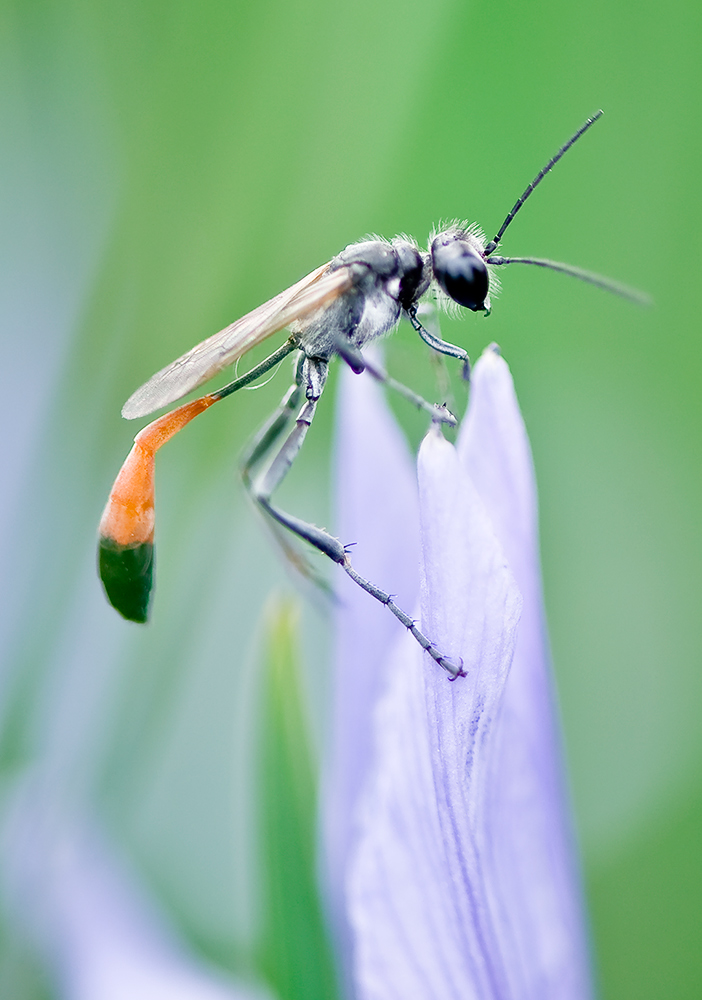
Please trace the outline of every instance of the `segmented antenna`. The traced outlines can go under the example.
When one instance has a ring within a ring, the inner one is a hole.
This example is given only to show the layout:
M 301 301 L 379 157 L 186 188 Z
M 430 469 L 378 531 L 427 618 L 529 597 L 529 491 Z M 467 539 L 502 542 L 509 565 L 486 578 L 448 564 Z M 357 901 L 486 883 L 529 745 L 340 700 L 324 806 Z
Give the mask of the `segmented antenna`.
M 618 282 L 582 268 L 560 262 L 539 258 L 519 258 L 491 257 L 490 265 L 496 266 L 516 263 L 529 264 L 567 274 L 624 298 L 641 305 L 647 306 L 651 305 L 651 298 L 644 293 Z
M 505 219 L 497 234 L 486 246 L 484 252 L 484 257 L 489 257 L 497 248 L 504 233 L 522 206 L 534 190 L 547 174 L 563 156 L 588 129 L 604 114 L 600 109 L 596 114 L 587 120 L 584 124 L 558 151 L 527 187 Z

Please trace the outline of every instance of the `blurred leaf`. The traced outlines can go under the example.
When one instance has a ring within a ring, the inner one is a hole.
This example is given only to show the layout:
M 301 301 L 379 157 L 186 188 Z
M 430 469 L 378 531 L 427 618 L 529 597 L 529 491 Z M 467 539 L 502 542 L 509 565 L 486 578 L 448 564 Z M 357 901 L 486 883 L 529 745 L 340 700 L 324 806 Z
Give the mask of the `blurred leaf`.
M 268 613 L 269 632 L 263 698 L 260 773 L 261 856 L 263 875 L 263 928 L 260 953 L 262 970 L 284 1000 L 331 1000 L 337 993 L 331 954 L 323 924 L 316 880 L 316 809 L 313 767 L 300 689 L 300 675 L 296 651 L 297 615 L 289 602 L 278 602 Z
M 673 997 L 677 1000 L 694 1000 L 702 995 L 702 971 L 698 962 L 700 933 L 702 925 L 702 791 L 698 785 L 693 801 L 669 812 L 656 831 L 640 836 L 638 844 L 627 843 L 625 849 L 598 870 L 589 881 L 597 950 L 605 1000 L 656 1000 L 663 997 Z

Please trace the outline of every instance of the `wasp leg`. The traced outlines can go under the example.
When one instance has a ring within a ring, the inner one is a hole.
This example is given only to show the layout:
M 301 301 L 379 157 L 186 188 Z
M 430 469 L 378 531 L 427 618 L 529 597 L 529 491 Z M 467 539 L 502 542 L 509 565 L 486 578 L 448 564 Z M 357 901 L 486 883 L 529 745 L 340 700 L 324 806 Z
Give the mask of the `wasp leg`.
M 425 343 L 438 353 L 459 359 L 463 362 L 463 378 L 467 381 L 470 377 L 470 360 L 466 350 L 443 340 L 428 331 L 417 318 L 417 306 L 411 306 L 406 312 L 408 319 L 414 329 Z
M 255 435 L 247 446 L 241 462 L 241 469 L 245 484 L 249 487 L 251 483 L 251 474 L 253 470 L 265 457 L 285 430 L 299 405 L 303 393 L 302 384 L 302 366 L 305 356 L 301 354 L 296 369 L 295 381 L 290 387 L 276 410 Z
M 270 502 L 270 498 L 287 474 L 304 441 L 315 414 L 328 374 L 328 362 L 321 359 L 303 357 L 302 362 L 298 367 L 296 382 L 291 388 L 276 412 L 259 433 L 250 448 L 243 468 L 244 480 L 253 498 L 260 507 L 276 521 L 326 554 L 336 562 L 343 562 L 344 546 L 325 531 L 280 510 Z M 266 469 L 254 479 L 250 478 L 252 468 L 262 460 L 275 442 L 302 397 L 303 391 L 306 398 L 297 416 L 294 426 Z
M 286 430 L 300 405 L 303 394 L 301 373 L 304 355 L 300 354 L 296 371 L 295 381 L 286 393 L 278 407 L 249 443 L 242 457 L 240 468 L 245 487 L 251 496 L 255 498 L 252 480 L 256 467 L 264 461 L 274 448 L 282 435 Z M 290 541 L 288 535 L 277 521 L 268 521 L 275 540 L 282 550 L 284 556 L 303 576 L 325 591 L 329 591 L 329 584 L 316 573 L 303 554 Z
M 271 496 L 283 480 L 300 449 L 311 424 L 327 378 L 328 362 L 321 359 L 305 358 L 298 370 L 298 380 L 284 399 L 278 410 L 261 431 L 249 452 L 248 461 L 244 468 L 244 479 L 254 500 L 275 521 L 312 545 L 342 567 L 356 584 L 386 607 L 410 632 L 419 644 L 453 679 L 464 674 L 462 666 L 443 656 L 437 648 L 417 627 L 413 619 L 394 603 L 391 596 L 360 576 L 353 568 L 345 546 L 326 531 L 281 510 L 271 503 Z M 307 398 L 298 414 L 295 425 L 266 470 L 253 481 L 250 476 L 252 467 L 261 460 L 280 432 L 281 421 L 287 417 L 303 387 Z
M 338 338 L 335 344 L 335 348 L 340 357 L 345 361 L 354 373 L 359 374 L 365 371 L 380 383 L 397 392 L 419 409 L 428 413 L 434 422 L 445 423 L 452 427 L 457 427 L 457 420 L 445 405 L 437 405 L 429 403 L 411 389 L 388 375 L 386 371 L 363 355 L 360 349 L 346 338 Z
M 404 625 L 423 649 L 448 673 L 450 681 L 466 675 L 462 662 L 458 663 L 442 655 L 435 645 L 418 629 L 414 620 L 395 604 L 390 595 L 384 592 L 361 576 L 354 570 L 347 555 L 345 561 L 342 565 L 345 571 L 356 584 L 390 610 L 393 615 Z

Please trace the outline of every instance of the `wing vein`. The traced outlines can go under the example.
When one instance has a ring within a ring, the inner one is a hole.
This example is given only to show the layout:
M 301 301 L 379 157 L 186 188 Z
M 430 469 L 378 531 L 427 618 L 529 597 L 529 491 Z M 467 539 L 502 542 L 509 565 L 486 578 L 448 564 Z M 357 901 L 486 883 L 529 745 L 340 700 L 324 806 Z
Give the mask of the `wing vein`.
M 328 263 L 319 267 L 292 286 L 197 345 L 156 373 L 129 397 L 122 410 L 122 415 L 128 419 L 143 417 L 162 407 L 170 404 L 198 387 L 267 338 L 277 332 L 323 308 L 346 292 L 354 284 L 351 268 L 340 268 L 330 273 Z

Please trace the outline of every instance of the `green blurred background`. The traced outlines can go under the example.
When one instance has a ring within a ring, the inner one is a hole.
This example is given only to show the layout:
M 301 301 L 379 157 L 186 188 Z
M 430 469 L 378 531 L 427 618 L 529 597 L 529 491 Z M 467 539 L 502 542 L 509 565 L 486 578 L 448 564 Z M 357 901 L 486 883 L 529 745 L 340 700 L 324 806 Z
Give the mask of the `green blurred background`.
M 545 591 L 603 998 L 702 997 L 702 672 L 700 668 L 700 376 L 700 4 L 595 0 L 591 4 L 357 1 L 352 4 L 200 1 L 3 0 L 0 25 L 0 183 L 3 321 L 0 409 L 5 440 L 0 551 L 4 572 L 0 637 L 3 788 L 35 759 L 54 760 L 60 794 L 97 811 L 194 946 L 237 972 L 253 965 L 262 924 L 255 828 L 263 607 L 272 588 L 295 590 L 264 530 L 243 499 L 236 462 L 243 442 L 285 391 L 285 372 L 260 391 L 242 393 L 195 423 L 158 457 L 158 591 L 149 628 L 126 624 L 107 607 L 94 572 L 94 537 L 102 505 L 136 429 L 118 416 L 123 399 L 157 368 L 369 232 L 426 237 L 435 222 L 456 217 L 477 221 L 492 234 L 524 186 L 571 132 L 599 106 L 606 116 L 546 181 L 508 233 L 504 253 L 550 256 L 598 271 L 649 291 L 657 304 L 647 311 L 560 276 L 527 268 L 506 270 L 492 316 L 445 320 L 442 333 L 475 354 L 496 340 L 512 368 L 533 446 L 540 488 Z M 333 390 L 283 495 L 289 508 L 320 523 L 333 523 L 329 481 Z M 329 668 L 328 608 L 306 595 L 301 656 L 314 744 L 324 740 Z M 431 396 L 436 376 L 423 346 L 405 326 L 386 348 L 392 373 Z M 33 961 L 6 925 L 0 965 L 3 995 L 23 1000 L 41 995 Z M 414 445 L 423 421 L 392 402 Z

